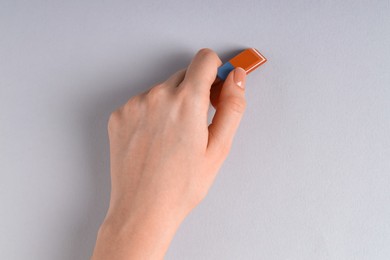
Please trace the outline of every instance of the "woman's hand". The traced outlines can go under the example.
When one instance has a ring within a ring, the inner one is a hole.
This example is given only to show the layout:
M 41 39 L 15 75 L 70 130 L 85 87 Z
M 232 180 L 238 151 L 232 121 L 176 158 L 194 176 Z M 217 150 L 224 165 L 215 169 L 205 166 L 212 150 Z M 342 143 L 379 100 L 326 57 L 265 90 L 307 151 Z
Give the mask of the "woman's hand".
M 245 70 L 238 68 L 231 72 L 225 82 L 216 81 L 217 68 L 222 64 L 216 53 L 208 49 L 202 49 L 196 55 L 187 69 L 177 72 L 164 82 L 152 87 L 149 91 L 131 98 L 124 106 L 113 112 L 109 119 L 108 128 L 110 144 L 111 168 L 111 181 L 112 185 L 110 205 L 106 218 L 99 231 L 93 259 L 162 259 L 178 227 L 186 216 L 206 195 L 221 165 L 228 155 L 233 139 L 246 105 L 244 96 Z M 210 103 L 210 95 L 212 103 L 216 109 L 212 124 L 208 125 L 207 116 Z

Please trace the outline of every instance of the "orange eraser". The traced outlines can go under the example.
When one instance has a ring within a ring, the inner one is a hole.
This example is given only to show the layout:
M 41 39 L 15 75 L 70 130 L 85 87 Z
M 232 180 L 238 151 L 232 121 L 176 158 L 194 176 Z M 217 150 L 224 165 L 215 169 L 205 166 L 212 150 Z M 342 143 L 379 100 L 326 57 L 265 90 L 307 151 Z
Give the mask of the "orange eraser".
M 248 74 L 254 70 L 267 61 L 267 60 L 259 51 L 254 48 L 248 48 L 237 55 L 224 64 L 218 68 L 218 72 L 217 74 L 220 79 L 225 80 L 228 75 L 234 68 L 239 67 L 243 68 L 246 72 Z

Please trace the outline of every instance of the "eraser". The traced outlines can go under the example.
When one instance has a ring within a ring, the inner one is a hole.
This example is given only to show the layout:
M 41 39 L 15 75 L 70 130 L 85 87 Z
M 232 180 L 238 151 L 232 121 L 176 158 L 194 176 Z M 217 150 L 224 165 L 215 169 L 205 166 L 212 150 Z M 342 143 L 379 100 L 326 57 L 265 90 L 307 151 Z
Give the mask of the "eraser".
M 254 48 L 248 48 L 243 51 L 218 68 L 217 76 L 224 81 L 228 75 L 234 68 L 239 67 L 243 68 L 246 72 L 246 74 L 248 74 L 254 70 L 267 61 L 267 60 L 259 51 Z

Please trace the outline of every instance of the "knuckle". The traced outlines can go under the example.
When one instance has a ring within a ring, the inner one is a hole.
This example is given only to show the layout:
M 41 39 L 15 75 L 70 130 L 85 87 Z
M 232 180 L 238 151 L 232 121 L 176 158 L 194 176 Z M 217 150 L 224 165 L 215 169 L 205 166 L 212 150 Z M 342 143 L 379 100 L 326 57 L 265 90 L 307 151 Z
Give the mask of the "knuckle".
M 203 48 L 199 50 L 198 53 L 200 56 L 210 56 L 214 54 L 215 54 L 215 52 L 209 48 Z
M 154 86 L 148 91 L 147 96 L 160 95 L 163 91 L 164 93 L 165 87 L 164 83 L 160 83 Z
M 204 109 L 209 107 L 209 94 L 206 93 L 199 89 L 193 88 L 189 86 L 181 89 L 178 89 L 176 93 L 176 97 L 175 101 L 179 103 L 182 108 L 183 111 L 191 112 L 192 113 L 196 113 L 200 111 L 204 111 Z
M 186 100 L 194 98 L 196 95 L 195 90 L 196 88 L 192 82 L 184 81 L 183 81 L 180 86 L 180 87 L 176 89 L 176 95 L 182 100 Z
M 181 84 L 179 88 L 177 88 L 177 93 L 181 96 L 191 98 L 196 98 L 196 99 L 200 97 L 205 98 L 209 98 L 210 93 L 210 89 L 203 87 L 204 83 L 199 81 L 194 81 L 184 80 Z
M 132 97 L 122 106 L 111 113 L 108 119 L 108 124 L 107 122 L 108 130 L 110 131 L 115 129 L 119 127 L 120 126 L 122 121 L 126 119 L 126 120 L 130 118 L 137 117 L 137 116 L 141 110 L 140 108 L 141 106 L 141 96 L 137 95 Z
M 126 102 L 125 107 L 128 108 L 132 109 L 133 108 L 137 106 L 140 100 L 140 97 L 138 96 L 134 96 L 132 97 Z
M 181 83 L 179 88 L 177 88 L 177 89 L 179 93 L 180 94 L 184 96 L 190 96 L 194 95 L 197 90 L 201 87 L 199 82 L 197 81 L 184 79 Z
M 219 60 L 219 58 L 217 54 L 212 50 L 208 48 L 203 48 L 199 50 L 197 54 L 198 55 L 203 58 L 206 59 L 212 59 Z
M 121 116 L 121 110 L 119 109 L 117 110 L 116 110 L 110 114 L 107 125 L 109 131 L 115 128 L 119 124 Z
M 166 95 L 167 93 L 166 89 L 167 89 L 165 84 L 163 83 L 159 83 L 150 89 L 146 94 L 146 96 L 147 100 L 153 103 L 157 101 Z
M 122 106 L 121 112 L 125 114 L 126 116 L 130 114 L 134 115 L 138 110 L 139 112 L 140 102 L 140 97 L 138 96 L 134 96 L 130 98 L 123 107 Z

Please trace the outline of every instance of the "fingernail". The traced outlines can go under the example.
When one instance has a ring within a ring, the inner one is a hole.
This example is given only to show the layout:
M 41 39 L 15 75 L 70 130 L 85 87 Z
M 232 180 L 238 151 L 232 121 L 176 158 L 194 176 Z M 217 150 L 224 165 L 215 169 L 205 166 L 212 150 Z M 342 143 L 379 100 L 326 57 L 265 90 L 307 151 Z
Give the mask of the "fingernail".
M 237 86 L 238 86 L 243 89 L 245 88 L 245 82 L 246 74 L 245 70 L 239 67 L 237 67 L 234 71 L 233 79 Z

